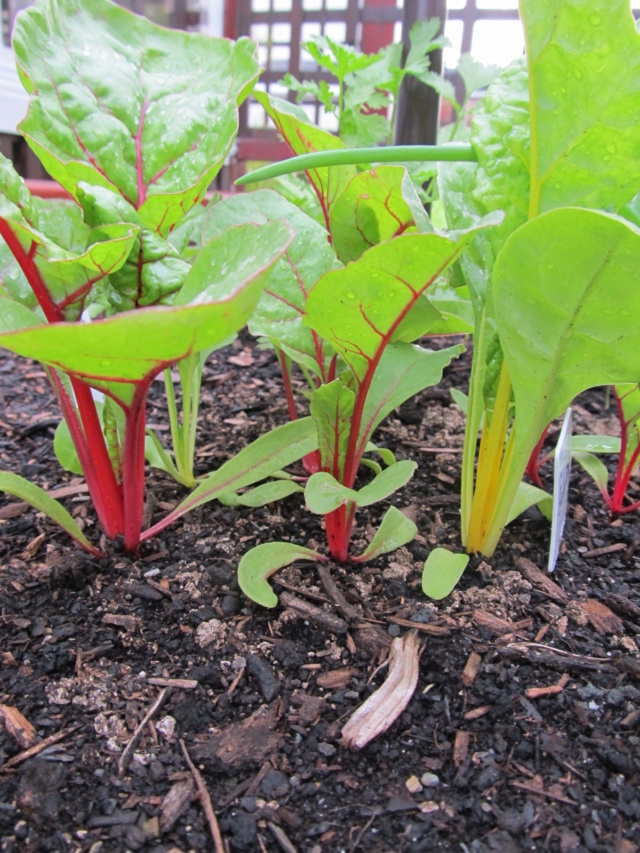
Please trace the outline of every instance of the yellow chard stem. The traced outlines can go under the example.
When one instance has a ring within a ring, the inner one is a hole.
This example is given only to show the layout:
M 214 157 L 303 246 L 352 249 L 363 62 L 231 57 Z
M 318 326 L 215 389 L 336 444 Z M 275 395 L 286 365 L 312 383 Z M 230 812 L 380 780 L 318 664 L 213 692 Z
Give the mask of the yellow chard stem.
M 503 361 L 492 419 L 488 426 L 486 418 L 483 426 L 476 480 L 476 486 L 471 510 L 467 546 L 467 551 L 473 553 L 481 550 L 485 537 L 487 526 L 491 524 L 496 504 L 496 488 L 500 479 L 501 465 L 509 423 L 509 406 L 511 394 L 511 382 L 506 365 Z

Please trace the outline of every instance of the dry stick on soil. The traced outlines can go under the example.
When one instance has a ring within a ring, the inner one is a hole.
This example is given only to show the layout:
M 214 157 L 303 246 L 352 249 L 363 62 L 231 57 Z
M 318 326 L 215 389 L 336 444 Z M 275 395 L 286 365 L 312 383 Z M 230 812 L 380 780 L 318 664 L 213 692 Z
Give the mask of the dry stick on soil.
M 438 637 L 447 636 L 451 635 L 451 629 L 445 626 L 439 625 L 433 625 L 426 623 L 417 623 L 400 617 L 388 616 L 385 621 L 400 626 L 418 630 L 419 632 Z
M 339 634 L 346 634 L 348 626 L 344 620 L 313 605 L 300 599 L 289 593 L 282 593 L 280 599 L 283 604 L 301 614 L 306 618 L 330 631 Z
M 375 737 L 388 729 L 408 705 L 417 685 L 419 670 L 419 654 L 420 644 L 418 632 L 414 630 L 406 634 L 404 638 L 396 638 L 391 645 L 389 657 L 389 673 L 384 683 L 355 713 L 342 730 L 342 740 L 344 745 L 351 748 L 362 748 Z
M 611 659 L 606 659 L 574 654 L 548 646 L 540 645 L 533 643 L 512 643 L 506 646 L 497 649 L 498 655 L 504 658 L 549 666 L 551 668 L 563 671 L 595 671 L 613 673 L 618 670 L 611 664 Z
M 50 746 L 62 740 L 81 726 L 75 725 L 50 736 L 34 746 L 7 760 L 2 766 L 3 770 L 8 769 L 38 754 Z
M 567 673 L 564 673 L 557 684 L 544 687 L 535 687 L 527 689 L 525 693 L 528 698 L 533 699 L 561 693 L 571 678 Z
M 293 845 L 284 831 L 271 821 L 267 821 L 267 825 L 277 842 L 285 853 L 297 853 L 297 848 Z
M 143 719 L 138 726 L 122 755 L 118 764 L 118 770 L 119 776 L 123 776 L 127 769 L 145 727 L 159 711 L 172 691 L 172 687 L 165 687 L 161 692 Z
M 215 853 L 225 853 L 225 848 L 217 820 L 212 805 L 211 798 L 199 772 L 193 763 L 184 742 L 181 738 L 179 741 L 181 748 L 195 781 L 198 797 L 203 808 L 215 846 Z

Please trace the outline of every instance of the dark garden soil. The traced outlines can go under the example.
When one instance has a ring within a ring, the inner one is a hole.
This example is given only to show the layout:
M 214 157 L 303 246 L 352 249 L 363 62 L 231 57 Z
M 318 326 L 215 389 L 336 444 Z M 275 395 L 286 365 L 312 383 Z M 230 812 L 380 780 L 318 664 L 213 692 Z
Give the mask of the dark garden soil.
M 554 576 L 545 575 L 550 528 L 535 508 L 511 526 L 493 560 L 474 559 L 456 592 L 441 604 L 430 603 L 420 592 L 421 567 L 432 545 L 458 546 L 458 496 L 463 420 L 443 385 L 406 404 L 379 432 L 376 440 L 419 462 L 418 473 L 395 501 L 417 522 L 420 533 L 412 545 L 361 569 L 330 568 L 341 597 L 335 605 L 312 564 L 277 574 L 281 605 L 272 612 L 253 606 L 239 593 L 234 569 L 247 548 L 275 538 L 322 543 L 322 526 L 295 495 L 278 506 L 255 510 L 206 505 L 146 544 L 135 559 L 110 546 L 103 561 L 88 558 L 47 520 L 7 497 L 0 506 L 0 720 L 0 851 L 176 852 L 215 850 L 199 784 L 207 788 L 227 851 L 357 851 L 503 853 L 539 850 L 632 853 L 640 848 L 640 520 L 637 513 L 611 525 L 594 485 L 573 469 L 565 544 Z M 205 375 L 198 459 L 203 474 L 286 416 L 274 354 L 252 349 L 245 339 L 212 358 Z M 80 480 L 64 474 L 52 460 L 52 437 L 58 414 L 41 367 L 4 356 L 0 362 L 0 465 L 50 488 L 72 486 L 65 503 L 96 543 L 100 536 Z M 389 643 L 414 628 L 423 642 L 418 686 L 408 707 L 388 732 L 357 753 L 341 746 L 341 729 L 352 712 L 384 681 Z M 148 516 L 159 519 L 180 498 L 181 490 L 159 474 L 149 475 Z M 577 429 L 590 432 L 602 419 L 604 395 L 590 394 L 577 408 Z M 360 511 L 353 550 L 368 537 L 385 507 Z M 155 383 L 149 421 L 164 426 L 162 383 Z M 469 363 L 461 362 L 448 371 L 448 382 L 464 387 Z

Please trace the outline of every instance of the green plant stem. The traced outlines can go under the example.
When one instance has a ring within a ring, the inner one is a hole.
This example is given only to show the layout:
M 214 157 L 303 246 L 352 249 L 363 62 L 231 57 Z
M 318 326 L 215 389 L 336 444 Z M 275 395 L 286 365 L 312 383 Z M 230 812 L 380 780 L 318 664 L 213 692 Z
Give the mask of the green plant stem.
M 414 145 L 347 149 L 313 152 L 268 165 L 243 176 L 235 182 L 237 186 L 241 186 L 270 179 L 295 172 L 322 167 L 328 167 L 342 165 L 365 165 L 371 163 L 393 163 L 433 161 L 448 162 L 477 162 L 476 152 L 470 144 L 458 143 L 448 143 L 440 145 L 412 146 Z

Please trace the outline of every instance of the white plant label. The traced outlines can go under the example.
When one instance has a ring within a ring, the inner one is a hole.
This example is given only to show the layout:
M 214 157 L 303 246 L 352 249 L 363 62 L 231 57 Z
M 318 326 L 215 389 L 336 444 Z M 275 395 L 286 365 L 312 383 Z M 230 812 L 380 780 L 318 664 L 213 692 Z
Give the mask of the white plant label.
M 551 535 L 548 567 L 549 573 L 554 571 L 561 545 L 567 512 L 569 483 L 571 467 L 572 409 L 568 407 L 555 452 L 554 473 L 553 505 Z

